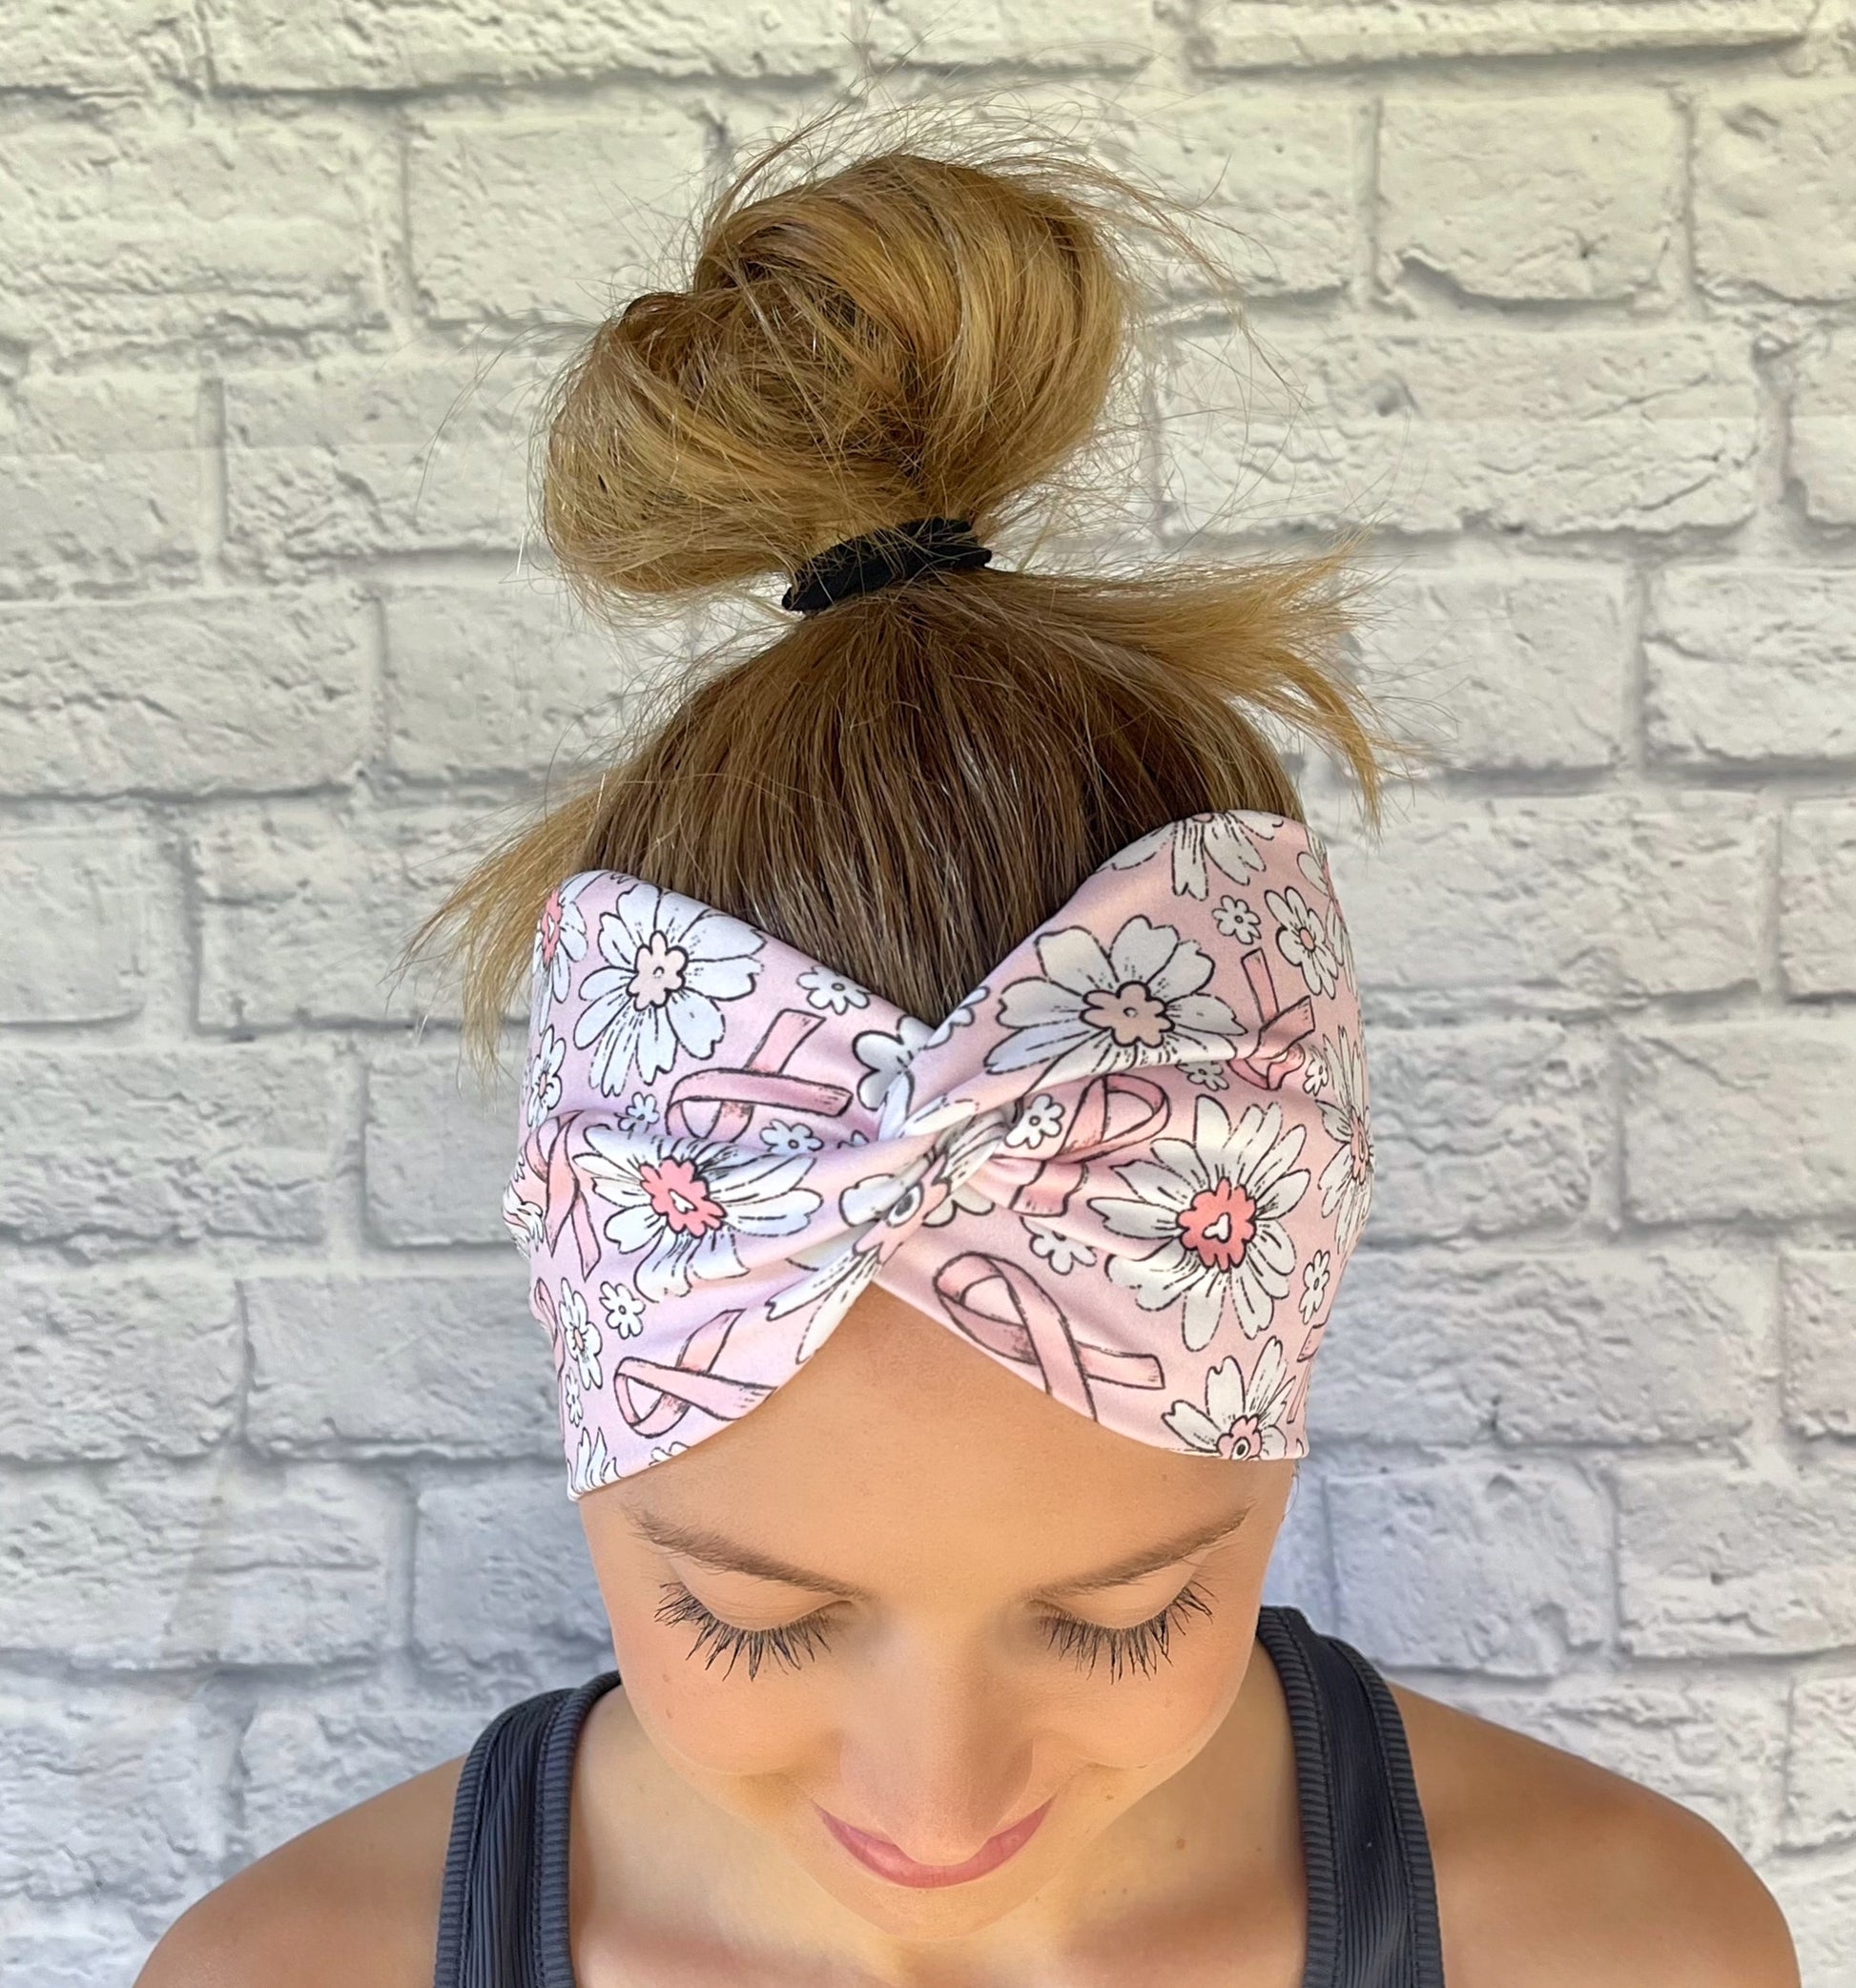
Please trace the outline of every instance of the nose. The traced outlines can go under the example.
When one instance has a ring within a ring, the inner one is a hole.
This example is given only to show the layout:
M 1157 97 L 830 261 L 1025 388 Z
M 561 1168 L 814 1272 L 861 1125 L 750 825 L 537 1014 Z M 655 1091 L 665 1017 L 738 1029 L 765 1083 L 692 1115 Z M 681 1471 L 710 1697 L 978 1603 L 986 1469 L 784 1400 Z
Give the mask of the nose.
M 919 1864 L 949 1866 L 963 1863 L 1043 1799 L 1048 1791 L 1032 1788 L 1032 1735 L 1021 1710 L 985 1667 L 966 1657 L 919 1651 L 879 1668 L 860 1693 L 841 1738 L 838 1794 L 822 1805 L 859 1830 L 886 1838 Z

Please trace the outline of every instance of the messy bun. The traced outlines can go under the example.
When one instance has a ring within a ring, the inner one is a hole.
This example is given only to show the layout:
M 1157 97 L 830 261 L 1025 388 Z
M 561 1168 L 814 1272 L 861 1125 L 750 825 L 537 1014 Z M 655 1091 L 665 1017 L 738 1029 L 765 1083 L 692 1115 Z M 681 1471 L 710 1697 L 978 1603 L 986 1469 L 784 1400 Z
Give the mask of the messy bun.
M 1386 762 L 1412 750 L 1387 731 L 1341 661 L 1354 624 L 1351 537 L 1318 554 L 1223 565 L 1174 563 L 1132 577 L 992 565 L 871 591 L 789 624 L 751 652 L 691 670 L 617 764 L 594 768 L 466 877 L 419 931 L 408 954 L 443 929 L 463 963 L 465 1039 L 480 1067 L 493 1067 L 547 891 L 579 868 L 619 867 L 751 922 L 928 1022 L 937 1022 L 1109 856 L 1163 822 L 1234 806 L 1302 816 L 1296 786 L 1265 728 L 1273 721 L 1308 735 L 1351 769 L 1375 824 Z M 771 183 L 803 131 L 751 159 L 700 217 L 686 283 L 638 296 L 600 326 L 555 380 L 543 414 L 539 507 L 543 530 L 576 597 L 607 620 L 780 575 L 838 540 L 920 517 L 967 518 L 988 545 L 1037 510 L 1103 431 L 1104 414 L 1139 348 L 1142 287 L 1130 245 L 1141 230 L 1203 257 L 1162 201 L 1108 169 L 1047 145 L 950 155 L 889 148 L 783 185 Z

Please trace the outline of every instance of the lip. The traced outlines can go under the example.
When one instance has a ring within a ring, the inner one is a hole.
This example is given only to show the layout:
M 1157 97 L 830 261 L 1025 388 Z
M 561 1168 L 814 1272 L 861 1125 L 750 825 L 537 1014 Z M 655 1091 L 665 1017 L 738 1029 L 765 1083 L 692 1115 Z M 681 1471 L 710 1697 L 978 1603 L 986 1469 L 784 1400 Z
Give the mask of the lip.
M 918 1888 L 932 1888 L 967 1882 L 990 1873 L 1015 1854 L 1037 1831 L 1055 1797 L 988 1840 L 974 1856 L 957 1865 L 933 1865 L 917 1862 L 888 1839 L 863 1832 L 815 1804 L 833 1835 L 865 1866 L 892 1882 Z

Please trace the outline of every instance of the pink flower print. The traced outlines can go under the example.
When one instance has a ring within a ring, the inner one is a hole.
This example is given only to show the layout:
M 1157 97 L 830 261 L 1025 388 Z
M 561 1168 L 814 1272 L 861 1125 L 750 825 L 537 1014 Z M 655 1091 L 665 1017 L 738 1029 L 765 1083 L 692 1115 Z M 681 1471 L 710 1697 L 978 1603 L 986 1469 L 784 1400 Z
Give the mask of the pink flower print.
M 1286 1432 L 1292 1384 L 1280 1340 L 1272 1335 L 1265 1340 L 1248 1385 L 1236 1357 L 1226 1357 L 1206 1373 L 1205 1408 L 1177 1399 L 1162 1419 L 1193 1450 L 1239 1460 L 1280 1459 L 1289 1455 Z
M 1242 821 L 1229 813 L 1201 813 L 1158 829 L 1134 843 L 1111 860 L 1110 867 L 1128 869 L 1165 851 L 1170 856 L 1173 894 L 1202 900 L 1207 897 L 1209 871 L 1213 866 L 1237 882 L 1264 867 L 1264 859 L 1255 845 L 1258 839 L 1273 839 L 1274 829 L 1283 825 L 1284 817 L 1252 812 Z
M 869 1005 L 869 992 L 854 981 L 820 966 L 802 972 L 796 978 L 796 984 L 804 990 L 810 1006 L 842 1015 L 853 1008 L 862 1008 Z
M 545 1025 L 537 1048 L 528 1063 L 525 1087 L 526 1121 L 531 1128 L 537 1126 L 560 1105 L 562 1094 L 561 1070 L 566 1049 L 565 1041 Z
M 616 1208 L 603 1231 L 627 1255 L 647 1252 L 634 1275 L 638 1291 L 650 1300 L 689 1294 L 692 1281 L 712 1281 L 745 1274 L 735 1238 L 791 1235 L 803 1230 L 820 1202 L 819 1194 L 799 1185 L 810 1169 L 810 1157 L 753 1153 L 694 1138 L 629 1137 L 609 1127 L 589 1128 L 583 1166 L 597 1194 Z
M 1282 956 L 1301 971 L 1310 994 L 1332 995 L 1337 983 L 1340 964 L 1331 945 L 1326 922 L 1308 902 L 1299 890 L 1291 885 L 1280 891 L 1266 891 L 1264 901 L 1278 922 L 1277 943 Z
M 564 999 L 568 992 L 572 964 L 586 955 L 588 939 L 584 916 L 575 901 L 598 873 L 586 870 L 565 880 L 549 894 L 538 920 L 531 946 L 531 1032 L 549 1004 Z
M 1011 1033 L 987 1054 L 986 1068 L 997 1073 L 1045 1064 L 1041 1077 L 1047 1084 L 1147 1065 L 1229 1057 L 1246 1031 L 1225 1001 L 1201 991 L 1213 974 L 1213 961 L 1201 947 L 1173 929 L 1136 915 L 1122 925 L 1108 950 L 1086 926 L 1066 927 L 1038 940 L 1037 952 L 1045 976 L 1023 979 L 1005 987 L 998 1018 Z
M 590 1320 L 584 1294 L 565 1281 L 561 1283 L 557 1313 L 568 1367 L 577 1372 L 582 1387 L 597 1390 L 602 1383 L 599 1356 L 602 1341 L 598 1327 Z
M 1340 1148 L 1320 1175 L 1324 1214 L 1337 1215 L 1335 1249 L 1344 1254 L 1351 1251 L 1363 1229 L 1370 1210 L 1374 1161 L 1368 1106 L 1367 1073 L 1362 1045 L 1341 1025 L 1332 1044 L 1322 1045 L 1331 1080 L 1331 1095 L 1319 1103 L 1325 1129 Z
M 685 898 L 641 880 L 627 887 L 613 910 L 600 915 L 597 946 L 606 964 L 585 975 L 580 990 L 585 1003 L 574 1023 L 575 1046 L 593 1048 L 588 1078 L 606 1095 L 615 1095 L 632 1066 L 645 1084 L 672 1068 L 682 1054 L 699 1061 L 712 1055 L 726 1029 L 720 1004 L 751 993 L 761 966 L 762 939 L 752 927 Z
M 1308 1129 L 1299 1124 L 1284 1129 L 1281 1104 L 1251 1105 L 1234 1129 L 1217 1100 L 1203 1096 L 1196 1102 L 1193 1141 L 1158 1137 L 1149 1158 L 1113 1168 L 1138 1199 L 1102 1198 L 1089 1203 L 1117 1235 L 1157 1239 L 1161 1246 L 1145 1256 L 1115 1255 L 1107 1263 L 1110 1279 L 1133 1290 L 1143 1310 L 1157 1311 L 1183 1303 L 1183 1341 L 1189 1350 L 1202 1350 L 1213 1336 L 1228 1301 L 1247 1337 L 1256 1337 L 1268 1324 L 1276 1301 L 1287 1294 L 1296 1253 L 1284 1221 L 1310 1185 L 1310 1173 L 1294 1167 Z

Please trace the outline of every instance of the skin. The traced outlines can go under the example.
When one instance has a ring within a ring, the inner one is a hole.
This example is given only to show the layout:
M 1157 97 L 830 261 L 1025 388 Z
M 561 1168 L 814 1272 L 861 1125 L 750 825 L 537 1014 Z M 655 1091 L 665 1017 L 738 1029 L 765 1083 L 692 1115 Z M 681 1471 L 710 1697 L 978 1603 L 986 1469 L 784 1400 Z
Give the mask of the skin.
M 1304 1963 L 1305 1895 L 1292 1749 L 1275 1669 L 1253 1637 L 1264 1575 L 1290 1493 L 1294 1465 L 1175 1455 L 1120 1437 L 1062 1407 L 887 1292 L 871 1290 L 794 1381 L 730 1428 L 579 1504 L 625 1682 L 593 1708 L 576 1754 L 571 1857 L 574 1960 L 581 1988 L 740 1982 L 899 1988 L 1096 1988 L 1163 1976 L 1182 1988 L 1297 1988 Z M 1771 1896 L 1724 1838 L 1689 1811 L 1575 1757 L 1398 1688 L 1433 1849 L 1451 1988 L 1798 1988 L 1791 1944 Z M 256 1862 L 183 1915 L 151 1958 L 137 1988 L 427 1985 L 458 1760 L 333 1818 Z M 821 1819 L 820 1807 L 928 1864 L 955 1865 L 1046 1802 L 1042 1823 L 1016 1853 L 981 1877 L 933 1887 L 894 1883 L 851 1855 Z M 798 1664 L 712 1653 L 690 1623 L 660 1620 L 669 1584 L 742 1630 L 817 1622 L 817 1647 L 797 1640 Z M 1205 1608 L 1182 1611 L 1145 1668 L 1053 1645 L 1052 1619 L 1128 1631 L 1191 1588 Z M 1193 1530 L 1225 1536 L 1113 1585 L 1075 1584 Z M 719 1565 L 723 1541 L 807 1572 L 793 1580 Z

